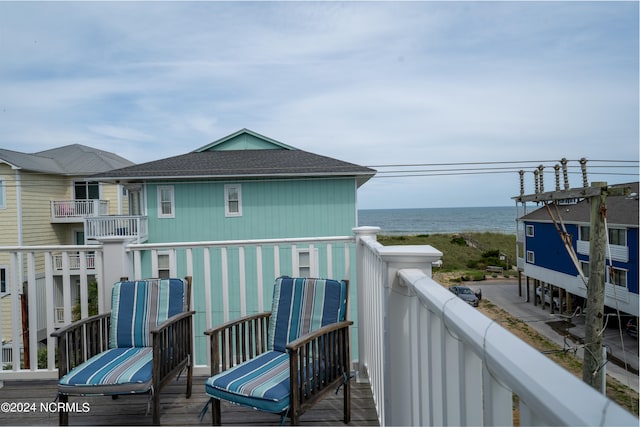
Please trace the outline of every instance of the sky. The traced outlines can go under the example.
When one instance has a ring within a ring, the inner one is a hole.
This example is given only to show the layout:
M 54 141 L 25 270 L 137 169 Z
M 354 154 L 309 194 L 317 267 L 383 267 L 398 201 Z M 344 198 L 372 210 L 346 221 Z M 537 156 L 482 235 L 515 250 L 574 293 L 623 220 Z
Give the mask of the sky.
M 75 143 L 111 151 L 138 164 L 186 153 L 245 128 L 293 147 L 376 169 L 379 173 L 357 191 L 359 209 L 427 207 L 510 206 L 520 191 L 518 169 L 525 170 L 525 194 L 534 192 L 534 168 L 544 163 L 546 189 L 554 182 L 552 166 L 562 158 L 569 159 L 570 171 L 579 171 L 578 158 L 588 159 L 588 181 L 605 181 L 611 184 L 638 181 L 639 139 L 639 2 L 616 2 L 439 2 L 421 1 L 399 2 L 0 2 L 0 148 L 31 153 Z M 580 173 L 570 175 L 571 188 L 583 185 Z

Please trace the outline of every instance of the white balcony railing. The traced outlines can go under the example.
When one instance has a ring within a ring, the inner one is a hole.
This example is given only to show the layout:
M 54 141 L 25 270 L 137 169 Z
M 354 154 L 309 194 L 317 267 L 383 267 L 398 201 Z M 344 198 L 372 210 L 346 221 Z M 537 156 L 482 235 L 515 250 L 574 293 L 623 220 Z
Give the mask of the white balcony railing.
M 26 281 L 29 295 L 36 295 L 36 283 L 43 282 L 45 289 L 45 314 L 40 314 L 39 305 L 30 300 L 28 311 L 28 347 L 32 362 L 36 360 L 38 316 L 46 316 L 47 336 L 55 327 L 56 306 L 65 323 L 71 321 L 72 281 L 79 280 L 79 300 L 83 318 L 88 315 L 88 283 L 92 276 L 98 281 L 99 308 L 106 310 L 112 276 L 145 277 L 161 272 L 174 276 L 193 275 L 192 305 L 195 310 L 194 347 L 196 373 L 210 373 L 207 341 L 202 331 L 213 324 L 269 308 L 273 277 L 283 274 L 296 275 L 302 267 L 298 255 L 303 248 L 314 254 L 315 270 L 320 276 L 352 279 L 352 300 L 350 318 L 356 321 L 352 333 L 352 352 L 359 381 L 370 382 L 380 425 L 513 425 L 513 397 L 518 396 L 520 425 L 637 425 L 637 418 L 465 303 L 431 278 L 431 266 L 442 254 L 428 246 L 382 246 L 376 240 L 376 228 L 355 229 L 356 236 L 233 241 L 150 244 L 131 244 L 107 238 L 101 246 L 37 247 L 0 248 L 0 255 L 9 254 L 10 320 L 9 337 L 12 359 L 16 360 L 22 348 L 22 330 L 18 282 Z M 14 366 L 0 370 L 0 380 L 15 378 L 57 378 L 53 340 L 47 340 L 47 366 L 43 368 Z M 71 259 L 77 252 L 84 254 L 95 252 L 95 277 L 87 268 L 86 256 L 79 256 L 80 270 L 71 270 Z M 54 254 L 62 254 L 62 274 L 54 271 Z M 0 330 L 4 330 L 7 316 L 0 311 Z M 62 303 L 56 302 L 57 288 L 61 288 Z M 158 263 L 162 255 L 169 265 Z M 44 280 L 35 278 L 43 271 Z
M 91 252 L 87 253 L 79 254 L 68 254 L 68 266 L 69 270 L 80 270 L 81 266 L 81 256 L 85 257 L 85 266 L 87 270 L 95 270 L 95 253 Z M 54 269 L 57 271 L 62 271 L 64 266 L 63 265 L 63 254 L 54 254 L 53 257 Z
M 637 418 L 460 299 L 432 279 L 430 265 L 439 253 L 432 248 L 408 247 L 391 248 L 380 245 L 370 231 L 359 236 L 357 248 L 359 305 L 359 350 L 358 375 L 370 381 L 381 425 L 514 425 L 513 408 L 514 395 L 518 397 L 520 425 L 536 426 L 553 425 L 638 425 Z
M 71 323 L 74 306 L 79 305 L 81 318 L 89 316 L 88 303 L 89 299 L 88 284 L 93 280 L 97 280 L 100 285 L 103 275 L 102 249 L 98 246 L 68 246 L 38 246 L 0 247 L 0 258 L 9 260 L 6 271 L 6 279 L 7 295 L 0 300 L 0 332 L 4 343 L 0 363 L 0 380 L 12 378 L 57 378 L 55 359 L 56 350 L 54 340 L 46 339 L 47 357 L 46 366 L 38 367 L 38 357 L 39 343 L 44 340 L 59 326 Z M 107 298 L 101 291 L 102 287 L 98 286 L 98 301 L 104 306 Z M 25 361 L 24 349 L 28 349 L 30 363 L 28 367 L 14 361 Z M 24 295 L 29 296 L 26 311 L 22 312 L 21 301 Z
M 85 218 L 85 238 L 87 241 L 92 240 L 98 240 L 110 237 L 123 237 L 130 238 L 136 243 L 145 242 L 148 238 L 148 218 L 145 216 L 118 216 L 107 216 L 89 217 Z
M 615 245 L 612 244 L 607 247 L 606 257 L 619 262 L 629 262 L 629 246 Z M 578 254 L 590 256 L 590 241 L 578 240 L 576 244 L 576 251 Z
M 83 218 L 87 217 L 105 215 L 109 214 L 109 200 L 63 200 L 61 201 L 51 201 L 50 204 L 52 222 L 82 222 Z

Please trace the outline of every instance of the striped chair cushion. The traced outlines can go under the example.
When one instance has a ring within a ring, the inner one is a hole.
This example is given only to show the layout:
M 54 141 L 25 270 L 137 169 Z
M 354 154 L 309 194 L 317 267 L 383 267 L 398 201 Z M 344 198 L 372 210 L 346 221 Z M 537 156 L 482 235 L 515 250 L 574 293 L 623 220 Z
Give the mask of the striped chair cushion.
M 135 281 L 119 282 L 114 285 L 112 295 L 111 327 L 109 344 L 109 348 L 132 347 L 147 347 L 152 345 L 150 330 L 170 317 L 187 310 L 188 304 L 186 297 L 187 285 L 183 279 L 158 279 Z
M 271 320 L 270 319 L 268 349 L 281 352 L 285 352 L 288 343 L 323 326 L 344 320 L 346 308 L 346 284 L 340 281 L 325 279 L 279 277 L 276 281 L 274 287 Z
M 219 399 L 224 399 L 239 404 L 274 413 L 281 413 L 289 407 L 290 400 L 289 363 L 288 353 L 269 351 L 250 360 L 212 377 L 207 380 L 205 386 L 206 392 L 209 396 Z
M 91 358 L 74 368 L 59 380 L 58 385 L 59 392 L 67 394 L 97 395 L 131 393 L 144 393 L 150 390 L 152 383 L 152 348 L 148 347 L 142 348 L 120 348 L 110 349 Z

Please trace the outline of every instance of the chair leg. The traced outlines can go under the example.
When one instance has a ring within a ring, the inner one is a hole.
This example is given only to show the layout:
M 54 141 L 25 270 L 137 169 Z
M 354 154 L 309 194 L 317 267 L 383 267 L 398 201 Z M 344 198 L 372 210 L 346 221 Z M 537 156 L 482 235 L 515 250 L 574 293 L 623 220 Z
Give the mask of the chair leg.
M 218 399 L 213 398 L 215 399 L 212 399 L 212 425 L 216 426 L 220 426 L 221 424 L 221 401 Z
M 152 413 L 152 421 L 153 425 L 160 425 L 160 395 L 159 390 L 154 390 L 153 393 L 152 400 L 153 398 L 152 406 L 153 404 Z
M 65 412 L 67 411 L 61 409 L 59 412 L 59 425 L 62 426 L 68 426 L 68 412 Z M 68 401 L 68 395 L 63 394 L 59 394 L 58 396 L 59 398 L 59 402 L 62 404 L 66 404 L 64 405 L 59 405 L 66 408 Z
M 350 379 L 348 379 L 344 385 L 343 392 L 343 420 L 345 424 L 350 423 L 351 417 L 351 391 L 350 387 L 351 383 Z
M 187 383 L 186 398 L 190 398 L 192 393 L 192 385 L 193 369 L 193 365 L 190 360 L 189 363 L 187 367 Z

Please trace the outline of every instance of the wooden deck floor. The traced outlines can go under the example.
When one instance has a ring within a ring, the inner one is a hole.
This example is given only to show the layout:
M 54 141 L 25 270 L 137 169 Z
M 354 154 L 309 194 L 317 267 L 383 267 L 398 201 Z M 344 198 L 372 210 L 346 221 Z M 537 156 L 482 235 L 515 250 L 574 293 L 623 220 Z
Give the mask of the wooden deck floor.
M 0 391 L 0 403 L 4 404 L 0 413 L 0 425 L 58 425 L 58 413 L 48 413 L 41 408 L 41 403 L 45 405 L 52 403 L 56 395 L 56 381 L 5 381 Z M 81 408 L 86 407 L 90 411 L 86 413 L 71 413 L 69 417 L 69 425 L 151 425 L 151 415 L 146 415 L 148 395 L 122 396 L 116 400 L 104 396 L 92 397 L 70 397 L 70 403 L 77 402 Z M 192 398 L 185 399 L 185 382 L 183 378 L 168 385 L 161 391 L 161 425 L 211 425 L 211 414 L 210 409 L 201 422 L 200 413 L 207 400 L 204 390 L 205 377 L 194 377 Z M 342 389 L 336 394 L 330 393 L 300 418 L 300 425 L 345 425 L 342 421 Z M 352 400 L 351 425 L 377 426 L 378 423 L 370 387 L 366 384 L 357 384 L 352 381 Z M 222 417 L 222 424 L 251 425 L 280 425 L 280 416 L 233 405 L 223 402 Z M 7 402 L 19 410 L 22 404 L 22 412 L 7 412 L 5 407 Z

